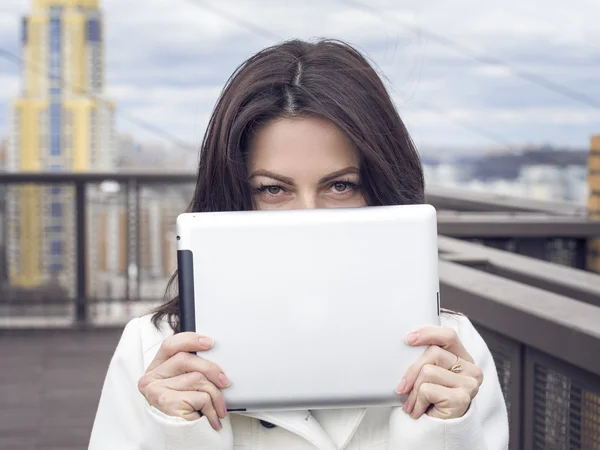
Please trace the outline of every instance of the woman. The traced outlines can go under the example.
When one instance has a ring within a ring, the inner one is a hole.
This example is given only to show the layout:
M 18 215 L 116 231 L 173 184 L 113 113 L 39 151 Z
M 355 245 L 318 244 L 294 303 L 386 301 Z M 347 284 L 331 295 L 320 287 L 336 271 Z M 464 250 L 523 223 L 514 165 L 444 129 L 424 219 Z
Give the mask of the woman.
M 441 327 L 425 327 L 406 336 L 407 345 L 428 347 L 421 358 L 415 362 L 391 389 L 408 396 L 402 408 L 363 408 L 330 410 L 227 414 L 222 392 L 232 383 L 217 365 L 189 352 L 201 352 L 214 346 L 212 337 L 178 332 L 178 301 L 176 297 L 157 310 L 154 315 L 134 319 L 126 326 L 108 370 L 90 442 L 90 449 L 165 449 L 198 450 L 235 449 L 419 449 L 506 449 L 508 445 L 507 414 L 491 354 L 480 336 L 466 318 L 457 314 L 443 314 Z M 423 174 L 417 152 L 380 78 L 361 54 L 342 42 L 327 40 L 311 43 L 296 40 L 267 48 L 243 63 L 229 80 L 216 105 L 202 145 L 196 188 L 189 210 L 197 212 L 215 211 L 348 207 L 422 203 L 424 199 Z

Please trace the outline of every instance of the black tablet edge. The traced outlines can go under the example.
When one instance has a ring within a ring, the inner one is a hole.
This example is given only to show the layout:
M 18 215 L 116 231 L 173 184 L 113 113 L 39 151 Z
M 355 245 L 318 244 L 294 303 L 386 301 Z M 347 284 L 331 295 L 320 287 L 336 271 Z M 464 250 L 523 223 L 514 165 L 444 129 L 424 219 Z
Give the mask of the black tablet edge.
M 196 332 L 195 317 L 195 304 L 194 283 L 193 260 L 193 252 L 190 250 L 177 250 L 178 278 L 180 317 L 180 326 L 181 332 Z

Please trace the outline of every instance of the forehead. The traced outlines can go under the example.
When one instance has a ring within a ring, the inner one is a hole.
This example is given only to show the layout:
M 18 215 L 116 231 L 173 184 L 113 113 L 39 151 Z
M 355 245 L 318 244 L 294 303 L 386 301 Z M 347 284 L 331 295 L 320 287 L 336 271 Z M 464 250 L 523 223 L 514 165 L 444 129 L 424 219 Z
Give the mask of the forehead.
M 359 154 L 349 139 L 331 122 L 325 119 L 312 117 L 305 118 L 283 118 L 274 120 L 268 123 L 258 131 L 251 142 L 248 161 L 248 169 L 252 171 L 260 168 L 272 170 L 298 170 L 316 168 L 336 170 L 342 165 L 359 165 Z

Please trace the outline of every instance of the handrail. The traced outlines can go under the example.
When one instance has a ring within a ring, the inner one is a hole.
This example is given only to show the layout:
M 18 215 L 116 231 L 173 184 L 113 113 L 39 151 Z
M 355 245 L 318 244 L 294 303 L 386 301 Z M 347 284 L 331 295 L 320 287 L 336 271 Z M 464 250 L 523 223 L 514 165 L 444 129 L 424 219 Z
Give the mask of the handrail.
M 547 213 L 559 215 L 576 215 L 587 216 L 587 210 L 585 206 L 567 202 L 562 202 L 539 200 L 518 197 L 477 191 L 461 188 L 451 188 L 432 185 L 428 185 L 426 192 L 428 201 L 433 204 L 438 204 L 443 209 L 465 211 L 477 211 L 484 212 L 501 211 L 508 212 L 512 211 L 517 212 L 532 212 Z
M 593 273 L 521 255 L 463 241 L 443 236 L 438 236 L 438 247 L 441 253 L 441 259 L 445 258 L 444 253 L 463 257 L 478 260 L 477 266 L 491 273 L 557 294 L 565 296 L 600 307 L 600 275 Z M 481 263 L 486 260 L 486 264 Z
M 517 212 L 502 212 L 498 213 L 492 212 L 460 212 L 443 210 L 438 212 L 438 231 L 443 235 L 455 237 L 478 238 L 492 238 L 501 237 L 514 239 L 518 238 L 537 237 L 541 236 L 586 239 L 600 236 L 600 221 L 590 219 L 584 216 L 557 215 L 537 213 Z
M 600 358 L 590 356 L 600 354 L 600 308 L 580 301 L 550 292 L 455 263 L 441 260 L 440 267 L 441 305 L 464 313 L 474 322 L 514 340 L 548 353 L 596 375 L 600 375 Z
M 495 212 L 533 212 L 572 216 L 587 216 L 587 207 L 575 203 L 537 200 L 489 193 L 457 188 L 450 188 L 433 185 L 428 185 L 426 189 L 427 202 L 438 205 L 439 209 L 466 211 Z M 122 182 L 135 177 L 139 182 L 148 183 L 170 182 L 174 183 L 194 182 L 196 178 L 195 171 L 177 173 L 169 172 L 132 171 L 126 172 L 61 172 L 57 173 L 45 172 L 0 172 L 0 183 L 10 182 L 15 183 L 34 183 L 57 182 L 72 183 L 80 181 L 99 182 L 109 180 Z

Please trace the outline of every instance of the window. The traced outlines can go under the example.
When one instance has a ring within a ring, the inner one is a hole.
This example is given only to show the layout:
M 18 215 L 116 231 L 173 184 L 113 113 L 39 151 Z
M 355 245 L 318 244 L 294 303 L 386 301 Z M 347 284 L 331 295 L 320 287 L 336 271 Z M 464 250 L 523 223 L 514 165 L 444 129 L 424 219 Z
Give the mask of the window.
M 101 39 L 101 30 L 100 23 L 98 19 L 89 19 L 87 23 L 87 38 L 88 42 L 99 42 Z
M 61 105 L 58 103 L 52 103 L 50 106 L 50 121 L 58 119 L 62 118 L 61 117 Z
M 60 63 L 61 41 L 61 21 L 60 16 L 56 17 L 52 17 L 49 24 L 50 44 L 50 68 L 51 78 L 54 79 L 59 78 L 60 74 Z
M 22 30 L 21 36 L 21 40 L 23 45 L 26 45 L 28 40 L 28 21 L 26 17 L 25 16 L 22 20 L 22 25 L 21 32 Z
M 50 252 L 52 256 L 61 256 L 62 254 L 62 241 L 58 240 L 54 240 L 52 241 L 51 242 L 51 247 Z
M 50 120 L 50 156 L 60 156 L 61 152 L 61 117 L 62 109 L 60 103 L 51 103 L 49 108 Z
M 61 30 L 62 26 L 60 17 L 61 9 L 56 7 L 51 7 L 51 17 L 49 23 L 49 48 L 50 52 L 49 57 L 49 77 L 50 87 L 49 91 L 51 96 L 56 96 L 60 95 L 61 58 L 61 49 L 62 45 L 61 40 Z M 53 123 L 51 119 L 51 127 Z
M 51 205 L 51 216 L 57 218 L 63 217 L 62 216 L 62 204 L 57 202 L 52 202 Z

